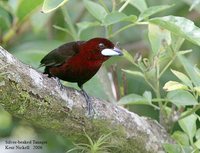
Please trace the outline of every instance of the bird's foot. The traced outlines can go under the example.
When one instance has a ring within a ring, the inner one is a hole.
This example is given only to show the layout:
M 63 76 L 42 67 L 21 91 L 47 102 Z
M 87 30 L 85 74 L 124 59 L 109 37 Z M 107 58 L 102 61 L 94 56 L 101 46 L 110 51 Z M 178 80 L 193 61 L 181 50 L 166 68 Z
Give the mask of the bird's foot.
M 88 116 L 93 116 L 95 113 L 92 103 L 91 99 L 88 95 L 83 89 L 82 92 L 82 93 L 85 98 L 87 106 L 87 111 L 88 115 L 87 113 Z
M 58 87 L 59 85 L 60 90 L 63 90 L 65 87 L 61 82 L 59 78 L 55 77 L 55 81 L 56 80 Z

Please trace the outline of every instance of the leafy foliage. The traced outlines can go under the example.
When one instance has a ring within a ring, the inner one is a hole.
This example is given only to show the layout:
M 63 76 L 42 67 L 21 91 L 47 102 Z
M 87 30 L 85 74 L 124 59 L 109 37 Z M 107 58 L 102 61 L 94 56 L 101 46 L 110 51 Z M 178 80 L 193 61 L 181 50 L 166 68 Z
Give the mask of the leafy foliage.
M 117 58 L 112 59 L 105 64 L 112 74 L 112 78 L 108 76 L 105 67 L 90 81 L 85 85 L 90 94 L 100 98 L 107 99 L 120 105 L 128 106 L 129 110 L 144 115 L 144 109 L 148 108 L 145 115 L 150 116 L 155 116 L 159 113 L 160 122 L 171 134 L 178 144 L 163 144 L 166 152 L 171 153 L 192 152 L 196 153 L 200 148 L 200 130 L 199 126 L 200 118 L 199 112 L 200 106 L 200 71 L 198 67 L 199 61 L 200 32 L 199 21 L 195 19 L 199 11 L 200 0 L 191 1 L 189 0 L 167 2 L 163 0 L 157 2 L 141 0 L 114 0 L 110 1 L 102 0 L 97 1 L 85 0 L 80 1 L 76 0 L 72 1 L 64 0 L 36 0 L 32 1 L 22 0 L 4 0 L 0 2 L 0 43 L 19 59 L 28 64 L 36 68 L 39 64 L 40 59 L 48 52 L 66 41 L 85 40 L 95 37 L 106 37 L 115 41 L 119 41 L 124 45 L 123 49 L 124 53 L 123 59 Z M 96 142 L 86 134 L 88 142 L 81 144 L 76 144 L 75 148 L 84 152 L 91 152 L 108 151 L 109 135 L 102 135 Z M 0 121 L 8 127 L 14 126 L 9 115 L 3 112 Z M 6 129 L 0 124 L 0 135 Z M 75 86 L 74 84 L 65 83 L 66 85 Z M 61 148 L 66 148 L 66 146 L 57 145 Z M 72 148 L 67 140 L 68 144 L 68 148 Z M 196 16 L 191 19 L 186 17 Z M 190 7 L 188 11 L 187 7 L 188 3 Z M 0 73 L 0 78 L 4 75 Z M 193 10 L 192 14 L 189 10 Z
M 104 135 L 100 136 L 97 140 L 97 141 L 92 140 L 90 136 L 85 133 L 85 135 L 87 139 L 89 142 L 88 144 L 84 143 L 75 144 L 75 146 L 72 150 L 71 148 L 69 151 L 66 152 L 68 153 L 72 152 L 76 150 L 80 152 L 87 153 L 91 152 L 92 153 L 100 153 L 105 152 L 103 153 L 107 153 L 111 152 L 109 150 L 111 149 L 108 149 L 115 146 L 112 146 L 109 142 L 109 136 L 113 133 L 111 133 Z

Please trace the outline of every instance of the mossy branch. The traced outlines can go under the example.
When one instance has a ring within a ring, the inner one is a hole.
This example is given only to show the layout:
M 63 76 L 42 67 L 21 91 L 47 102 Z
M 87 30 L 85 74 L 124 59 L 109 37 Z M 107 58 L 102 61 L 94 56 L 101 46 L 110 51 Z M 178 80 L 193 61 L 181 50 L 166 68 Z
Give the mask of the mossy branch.
M 114 152 L 139 153 L 153 153 L 163 151 L 162 144 L 171 142 L 171 140 L 166 132 L 157 122 L 137 115 L 119 106 L 91 97 L 93 102 L 93 106 L 96 113 L 93 118 L 87 116 L 85 99 L 80 92 L 72 88 L 68 88 L 61 90 L 54 79 L 48 77 L 38 72 L 29 66 L 22 63 L 1 47 L 0 48 L 0 74 L 2 74 L 0 77 L 0 103 L 4 109 L 14 116 L 24 119 L 35 125 L 45 129 L 49 129 L 64 136 L 71 137 L 76 141 L 77 140 L 86 133 L 92 138 L 97 138 L 104 134 L 115 131 L 110 137 L 110 142 L 112 146 L 115 146 L 112 151 Z

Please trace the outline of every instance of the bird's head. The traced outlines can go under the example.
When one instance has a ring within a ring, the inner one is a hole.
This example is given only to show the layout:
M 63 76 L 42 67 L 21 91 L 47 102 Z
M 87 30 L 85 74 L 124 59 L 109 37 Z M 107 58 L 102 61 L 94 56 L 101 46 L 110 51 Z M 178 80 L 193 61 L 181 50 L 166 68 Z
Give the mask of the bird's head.
M 122 51 L 109 40 L 104 38 L 94 38 L 85 42 L 82 46 L 82 53 L 86 56 L 88 60 L 101 60 L 102 62 L 108 59 L 109 57 L 114 56 L 121 56 L 123 55 Z

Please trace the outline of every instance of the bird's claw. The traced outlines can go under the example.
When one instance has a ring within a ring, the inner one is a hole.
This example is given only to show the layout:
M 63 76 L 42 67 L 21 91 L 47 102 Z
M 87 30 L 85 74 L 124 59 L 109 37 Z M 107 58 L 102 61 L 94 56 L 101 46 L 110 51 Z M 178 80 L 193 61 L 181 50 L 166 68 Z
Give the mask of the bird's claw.
M 87 113 L 88 116 L 93 116 L 95 113 L 92 103 L 91 99 L 88 95 L 83 89 L 82 92 L 82 93 L 85 98 L 87 107 L 87 111 L 88 115 Z
M 60 90 L 63 90 L 65 87 L 61 82 L 59 78 L 55 77 L 55 81 L 56 80 L 58 87 L 59 85 Z
M 92 110 L 92 107 L 93 109 L 92 104 L 90 99 L 86 99 L 87 107 L 87 112 L 90 117 Z

